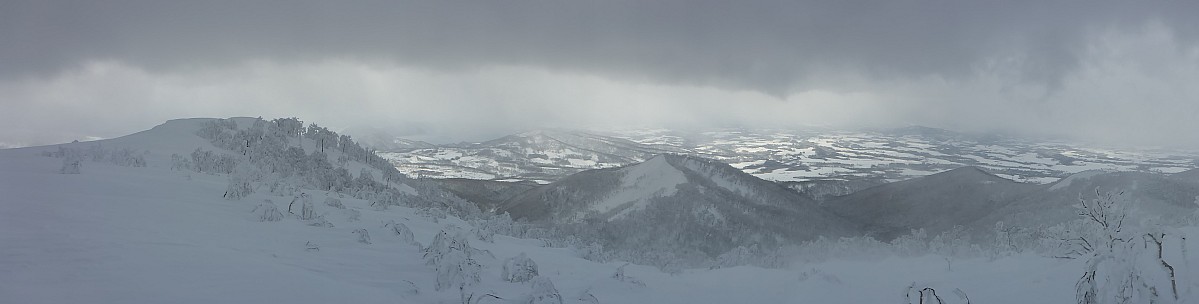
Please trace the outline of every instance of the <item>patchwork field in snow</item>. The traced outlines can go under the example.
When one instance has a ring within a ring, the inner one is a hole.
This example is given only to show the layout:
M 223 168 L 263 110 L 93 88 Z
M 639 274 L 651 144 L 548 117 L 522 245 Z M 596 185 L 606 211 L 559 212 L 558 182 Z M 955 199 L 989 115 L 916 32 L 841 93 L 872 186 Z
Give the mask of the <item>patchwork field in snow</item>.
M 660 153 L 686 154 L 719 160 L 766 180 L 788 182 L 867 180 L 898 181 L 964 166 L 977 166 L 1003 177 L 1021 182 L 1048 183 L 1071 174 L 1089 170 L 1130 171 L 1173 173 L 1196 167 L 1199 155 L 1193 152 L 1163 149 L 1125 149 L 1105 148 L 1060 141 L 1035 141 L 995 135 L 987 136 L 961 134 L 933 128 L 911 127 L 899 129 L 874 131 L 813 130 L 737 130 L 694 132 L 682 132 L 667 130 L 634 130 L 599 132 L 571 131 L 542 131 L 518 134 L 480 144 L 464 144 L 385 151 L 380 154 L 409 176 L 549 182 L 582 170 L 615 167 L 641 161 Z M 623 152 L 619 157 L 604 152 L 618 146 Z

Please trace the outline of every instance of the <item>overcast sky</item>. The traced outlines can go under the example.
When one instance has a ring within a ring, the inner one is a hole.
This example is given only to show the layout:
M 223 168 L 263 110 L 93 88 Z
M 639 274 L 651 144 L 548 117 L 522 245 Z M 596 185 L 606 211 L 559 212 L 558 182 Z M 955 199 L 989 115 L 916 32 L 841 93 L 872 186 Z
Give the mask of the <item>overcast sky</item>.
M 1144 145 L 1199 145 L 1199 1 L 420 1 L 106 1 L 38 1 L 0 0 L 0 145 L 46 144 L 88 137 L 114 137 L 146 129 L 169 119 L 186 117 L 295 116 L 336 129 L 374 127 L 413 137 L 440 141 L 479 140 L 529 128 L 698 127 L 896 126 L 923 125 L 966 131 L 997 130 L 1074 136 L 1080 139 Z

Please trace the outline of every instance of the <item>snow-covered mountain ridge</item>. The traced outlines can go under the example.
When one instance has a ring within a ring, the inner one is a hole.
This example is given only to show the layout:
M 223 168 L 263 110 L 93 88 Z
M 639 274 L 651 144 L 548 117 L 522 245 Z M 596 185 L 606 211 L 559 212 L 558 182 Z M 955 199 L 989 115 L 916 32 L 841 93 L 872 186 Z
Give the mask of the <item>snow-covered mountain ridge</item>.
M 654 252 L 671 252 L 676 263 L 694 263 L 713 258 L 737 247 L 777 248 L 821 237 L 851 236 L 859 233 L 856 225 L 819 207 L 817 203 L 772 182 L 759 179 L 720 162 L 682 155 L 659 155 L 643 162 L 625 167 L 585 171 L 523 193 L 508 200 L 498 211 L 510 213 L 514 219 L 565 225 L 578 225 L 582 231 L 597 231 L 581 237 L 594 237 L 607 248 L 624 251 L 652 248 Z

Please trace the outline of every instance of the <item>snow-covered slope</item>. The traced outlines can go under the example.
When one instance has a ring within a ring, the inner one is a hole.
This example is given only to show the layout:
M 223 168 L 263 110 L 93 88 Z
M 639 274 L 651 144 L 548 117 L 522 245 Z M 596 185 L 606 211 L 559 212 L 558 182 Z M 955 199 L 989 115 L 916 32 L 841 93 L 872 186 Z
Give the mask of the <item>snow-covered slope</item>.
M 1199 183 L 1199 168 L 1193 169 L 1185 171 L 1172 174 L 1169 176 L 1173 179 L 1194 182 Z
M 1038 185 L 1017 183 L 988 173 L 977 167 L 963 167 L 919 178 L 877 186 L 831 200 L 825 204 L 837 213 L 864 225 L 881 239 L 889 239 L 909 232 L 913 229 L 924 229 L 931 234 L 939 234 L 956 226 L 969 224 L 1003 207 L 1009 201 L 1026 195 Z
M 1135 172 L 1112 172 L 1108 173 L 1084 172 L 1077 176 L 1068 177 L 1054 184 L 1037 186 L 1038 190 L 1012 201 L 1005 206 L 973 224 L 979 227 L 991 227 L 995 222 L 1002 221 L 1009 225 L 1033 226 L 1038 225 L 1051 225 L 1075 219 L 1078 211 L 1074 206 L 1078 204 L 1080 199 L 1091 200 L 1096 198 L 1096 193 L 1124 193 L 1118 197 L 1130 203 L 1130 213 L 1138 218 L 1151 219 L 1168 224 L 1184 222 L 1199 209 L 1199 183 L 1182 180 L 1159 174 Z
M 823 236 L 827 237 L 848 236 L 857 232 L 856 226 L 818 206 L 815 202 L 774 183 L 756 178 L 717 161 L 681 155 L 659 155 L 643 162 L 625 167 L 586 171 L 524 193 L 509 200 L 499 211 L 511 213 L 514 218 L 558 224 L 575 224 L 588 226 L 597 231 L 593 235 L 605 245 L 620 249 L 650 248 L 714 257 L 736 247 L 757 245 L 771 248 Z
M 942 233 L 958 226 L 975 239 L 989 237 L 998 222 L 1004 222 L 1004 225 L 1029 228 L 1054 226 L 1078 219 L 1078 210 L 1074 207 L 1081 199 L 1096 199 L 1096 192 L 1124 192 L 1119 198 L 1130 203 L 1130 213 L 1136 217 L 1170 225 L 1183 223 L 1199 209 L 1199 184 L 1172 176 L 1151 173 L 1087 171 L 1069 176 L 1051 184 L 1041 185 L 1018 183 L 988 173 L 978 167 L 964 167 L 919 178 L 881 185 L 829 200 L 823 204 L 837 213 L 865 226 L 866 230 L 884 240 L 907 234 L 914 229 L 925 229 L 928 234 Z

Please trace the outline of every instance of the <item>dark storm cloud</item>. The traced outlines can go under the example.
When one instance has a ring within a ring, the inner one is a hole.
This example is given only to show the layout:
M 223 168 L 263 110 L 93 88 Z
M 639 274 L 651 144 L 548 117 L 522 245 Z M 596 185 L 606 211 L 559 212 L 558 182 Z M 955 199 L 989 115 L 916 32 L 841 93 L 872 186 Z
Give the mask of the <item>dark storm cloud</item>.
M 854 74 L 881 80 L 929 76 L 951 78 L 968 77 L 995 61 L 1014 65 L 1020 81 L 1055 87 L 1067 73 L 1078 67 L 1088 33 L 1160 22 L 1185 45 L 1191 45 L 1199 32 L 1199 2 L 1185 1 L 480 1 L 356 1 L 348 4 L 340 1 L 10 1 L 0 2 L 0 72 L 7 78 L 51 75 L 89 60 L 114 60 L 153 70 L 171 70 L 235 64 L 254 59 L 301 61 L 340 58 L 451 70 L 473 69 L 490 65 L 515 65 L 598 74 L 613 78 L 755 90 L 781 96 L 797 90 L 851 86 L 830 75 Z
M 380 127 L 402 134 L 441 140 L 478 140 L 520 130 L 545 127 L 691 127 L 898 126 L 915 124 L 975 131 L 997 130 L 1062 135 L 1122 144 L 1187 145 L 1198 148 L 1199 85 L 1199 1 L 421 1 L 36 1 L 0 0 L 0 146 L 39 144 L 128 134 L 179 117 L 296 116 L 331 127 Z

